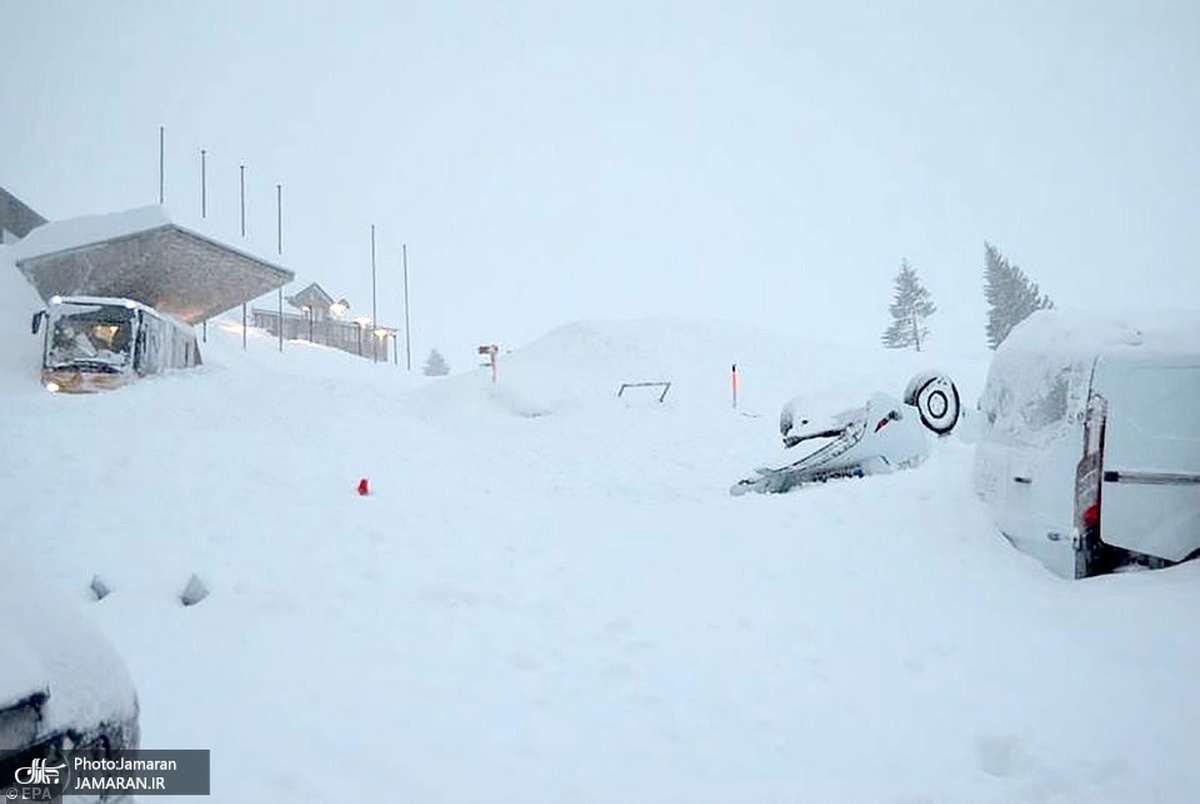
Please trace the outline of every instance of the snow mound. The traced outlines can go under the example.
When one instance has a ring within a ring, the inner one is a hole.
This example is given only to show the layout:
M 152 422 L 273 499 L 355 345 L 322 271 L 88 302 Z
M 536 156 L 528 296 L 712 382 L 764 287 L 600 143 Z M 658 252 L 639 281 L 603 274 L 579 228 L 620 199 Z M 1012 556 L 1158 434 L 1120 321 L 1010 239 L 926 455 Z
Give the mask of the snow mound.
M 67 600 L 60 598 L 52 585 L 42 580 L 27 566 L 21 566 L 21 572 L 9 572 L 0 590 L 0 608 L 6 620 L 6 645 L 3 666 L 5 672 L 0 679 L 0 707 L 33 692 L 49 692 L 49 697 L 43 712 L 42 733 L 47 734 L 67 727 L 94 726 L 110 718 L 124 719 L 133 716 L 136 696 L 127 668 L 114 649 Z
M 33 287 L 15 267 L 11 247 L 0 246 L 0 394 L 7 396 L 36 393 L 44 393 L 39 383 L 42 337 L 31 333 L 31 320 L 33 314 L 45 306 Z
M 799 341 L 768 330 L 732 322 L 670 317 L 654 317 L 631 320 L 594 320 L 565 324 L 525 347 L 499 354 L 497 381 L 493 384 L 487 367 L 437 381 L 405 402 L 413 411 L 435 418 L 448 409 L 478 413 L 489 411 L 526 417 L 656 406 L 660 397 L 666 407 L 712 411 L 733 408 L 733 369 L 736 364 L 738 409 L 752 414 L 775 416 L 785 401 L 806 390 L 841 397 L 847 407 L 862 404 L 874 390 L 900 396 L 912 375 L 930 367 L 929 356 L 907 352 L 857 349 L 826 341 Z M 621 393 L 622 384 L 671 383 L 664 397 L 662 386 L 627 388 Z M 978 373 L 975 360 L 968 372 L 973 387 Z
M 203 367 L 152 378 L 106 395 L 51 396 L 29 381 L 25 399 L 0 386 L 0 435 L 7 457 L 0 555 L 34 565 L 81 602 L 94 575 L 110 581 L 113 593 L 83 609 L 123 654 L 139 691 L 145 747 L 213 748 L 213 800 L 247 802 L 328 799 L 328 767 L 340 768 L 346 797 L 405 801 L 1064 801 L 1192 800 L 1200 782 L 1193 755 L 1200 653 L 1193 635 L 1200 564 L 1067 585 L 1006 544 L 970 490 L 970 451 L 955 439 L 941 440 L 920 469 L 765 498 L 731 498 L 728 486 L 778 443 L 778 407 L 798 393 L 860 384 L 898 396 L 915 371 L 940 365 L 968 392 L 986 362 L 955 364 L 952 355 L 850 350 L 723 322 L 653 319 L 573 323 L 501 358 L 495 387 L 486 368 L 433 381 L 331 350 L 250 333 L 243 351 L 239 323 L 210 326 Z M 672 380 L 668 397 L 615 397 L 620 382 Z M 8 293 L 0 324 L 16 333 L 28 325 L 27 303 Z M 200 606 L 181 607 L 178 592 L 194 573 L 214 591 Z M 0 378 L 36 365 L 26 355 L 2 355 Z M 739 411 L 731 410 L 728 368 L 736 361 L 742 381 Z M 12 673 L 25 687 L 41 678 L 30 655 Z M 397 755 L 412 769 L 397 780 L 376 771 Z M 29 292 L 9 264 L 0 290 Z M 299 767 L 282 756 L 322 756 L 322 767 Z M 359 478 L 369 478 L 372 494 L 355 494 Z

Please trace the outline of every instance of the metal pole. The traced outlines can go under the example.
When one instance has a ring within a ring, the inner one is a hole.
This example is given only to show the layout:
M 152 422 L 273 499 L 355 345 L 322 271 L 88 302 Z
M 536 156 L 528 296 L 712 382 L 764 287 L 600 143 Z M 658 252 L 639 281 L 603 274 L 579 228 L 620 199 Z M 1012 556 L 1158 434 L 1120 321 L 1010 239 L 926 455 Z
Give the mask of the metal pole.
M 246 233 L 246 168 L 245 163 L 238 167 L 238 176 L 240 188 L 241 204 L 241 236 L 245 239 Z M 245 353 L 246 347 L 246 301 L 241 302 L 241 347 Z
M 375 224 L 371 224 L 371 258 L 372 280 L 372 341 L 373 361 L 378 363 L 378 337 L 376 336 L 377 320 L 376 268 Z
M 282 255 L 282 185 L 277 182 L 277 254 Z M 283 301 L 282 286 L 278 290 L 279 341 L 279 349 L 281 353 L 284 347 L 283 326 Z
M 245 211 L 245 164 L 239 166 L 240 184 L 240 206 L 241 236 L 244 238 L 246 234 Z
M 160 126 L 160 151 L 159 180 L 159 205 L 164 204 L 164 185 L 165 163 L 165 126 Z
M 406 371 L 412 371 L 411 348 L 410 325 L 409 302 L 409 290 L 407 256 L 407 246 L 403 243 L 402 251 L 404 294 L 405 325 L 406 347 Z
M 201 148 L 201 203 L 202 219 L 206 219 L 206 150 Z

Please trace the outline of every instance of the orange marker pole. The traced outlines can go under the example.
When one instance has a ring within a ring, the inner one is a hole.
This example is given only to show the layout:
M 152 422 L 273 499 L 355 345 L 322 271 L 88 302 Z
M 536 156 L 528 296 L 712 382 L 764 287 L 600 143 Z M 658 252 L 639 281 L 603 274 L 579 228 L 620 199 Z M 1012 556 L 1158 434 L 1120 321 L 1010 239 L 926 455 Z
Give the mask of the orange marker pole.
M 731 374 L 732 402 L 732 407 L 736 409 L 737 407 L 737 397 L 738 385 L 737 368 L 736 363 L 732 365 Z

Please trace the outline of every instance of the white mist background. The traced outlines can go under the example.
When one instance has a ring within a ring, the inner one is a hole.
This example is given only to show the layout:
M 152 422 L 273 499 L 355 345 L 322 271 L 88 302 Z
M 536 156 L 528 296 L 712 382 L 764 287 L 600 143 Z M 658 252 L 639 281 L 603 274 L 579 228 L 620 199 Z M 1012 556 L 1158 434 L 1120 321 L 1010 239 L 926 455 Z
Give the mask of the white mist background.
M 0 62 L 0 183 L 50 219 L 117 211 L 158 201 L 159 126 L 166 126 L 165 202 L 176 216 L 199 214 L 201 148 L 207 149 L 210 225 L 237 232 L 239 164 L 247 165 L 248 238 L 258 251 L 275 253 L 275 184 L 283 184 L 284 264 L 298 272 L 291 293 L 313 280 L 368 315 L 371 307 L 370 224 L 376 224 L 378 308 L 382 324 L 402 323 L 401 244 L 409 246 L 414 367 L 436 345 L 457 371 L 472 365 L 476 343 L 520 345 L 568 320 L 667 313 L 765 322 L 802 338 L 837 330 L 839 338 L 874 345 L 886 325 L 892 278 L 904 257 L 912 263 L 938 303 L 930 344 L 983 348 L 983 241 L 993 242 L 1062 306 L 1184 306 L 1196 298 L 1200 161 L 1192 139 L 1200 116 L 1200 7 L 1184 2 L 962 4 L 669 3 L 616 2 L 586 9 L 554 3 L 219 2 L 201 5 L 142 1 L 105 4 L 49 2 L 6 7 Z

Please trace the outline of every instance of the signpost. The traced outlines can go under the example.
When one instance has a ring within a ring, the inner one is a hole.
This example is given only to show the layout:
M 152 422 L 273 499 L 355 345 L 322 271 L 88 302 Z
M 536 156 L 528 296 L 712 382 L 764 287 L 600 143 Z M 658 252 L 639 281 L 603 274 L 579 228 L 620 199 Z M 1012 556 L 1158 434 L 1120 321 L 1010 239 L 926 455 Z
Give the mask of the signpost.
M 499 347 L 494 344 L 479 346 L 477 351 L 481 355 L 485 355 L 489 357 L 491 371 L 491 375 L 493 384 L 497 382 L 497 359 Z

